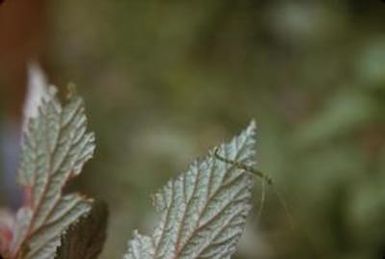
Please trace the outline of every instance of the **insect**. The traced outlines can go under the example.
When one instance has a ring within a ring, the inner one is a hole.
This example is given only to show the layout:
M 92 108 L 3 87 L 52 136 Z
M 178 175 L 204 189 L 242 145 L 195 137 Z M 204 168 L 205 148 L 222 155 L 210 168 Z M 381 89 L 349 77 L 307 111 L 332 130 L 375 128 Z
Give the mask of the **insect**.
M 224 157 L 219 154 L 219 149 L 218 147 L 214 149 L 214 155 L 217 159 L 226 163 L 231 164 L 238 168 L 251 173 L 263 179 L 267 184 L 272 185 L 273 183 L 273 181 L 271 177 L 270 177 L 266 174 L 251 167 L 240 162 L 228 159 Z
M 273 190 L 278 199 L 285 211 L 289 219 L 290 223 L 290 224 L 293 228 L 293 222 L 292 217 L 287 204 L 278 191 L 273 188 L 273 182 L 272 178 L 268 175 L 250 166 L 244 164 L 238 161 L 229 159 L 224 157 L 219 154 L 219 149 L 217 146 L 214 150 L 214 157 L 219 160 L 223 162 L 234 166 L 246 172 L 252 173 L 254 175 L 261 178 L 263 180 L 262 183 L 262 187 L 260 205 L 257 214 L 259 219 L 262 214 L 263 208 L 265 202 L 266 196 L 265 184 L 267 183 Z

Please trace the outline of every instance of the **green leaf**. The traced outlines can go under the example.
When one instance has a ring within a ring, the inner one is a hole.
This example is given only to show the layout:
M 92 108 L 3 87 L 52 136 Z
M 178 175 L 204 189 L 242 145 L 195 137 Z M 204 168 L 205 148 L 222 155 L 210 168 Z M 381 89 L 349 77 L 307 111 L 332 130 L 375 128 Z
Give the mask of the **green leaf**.
M 244 229 L 246 218 L 250 209 L 251 190 L 253 183 L 251 174 L 232 164 L 216 159 L 213 149 L 206 158 L 193 162 L 188 171 L 182 174 L 176 179 L 168 182 L 154 197 L 154 204 L 160 216 L 160 221 L 151 237 L 139 235 L 136 231 L 133 239 L 128 243 L 128 251 L 124 259 L 172 259 L 215 258 L 229 258 L 235 252 L 237 243 Z M 223 144 L 217 149 L 221 157 L 241 163 L 249 167 L 255 166 L 255 125 L 253 121 L 248 128 L 227 144 Z
M 44 94 L 41 99 L 37 114 L 28 119 L 22 143 L 21 162 L 18 174 L 19 182 L 24 188 L 26 195 L 26 204 L 17 212 L 16 227 L 8 258 L 42 259 L 54 258 L 55 252 L 60 243 L 60 238 L 63 232 L 72 224 L 78 220 L 80 216 L 84 215 L 90 211 L 92 201 L 78 194 L 62 195 L 62 191 L 68 181 L 79 175 L 85 162 L 93 156 L 94 150 L 94 134 L 87 131 L 87 119 L 84 112 L 84 104 L 82 99 L 73 93 L 68 96 L 66 104 L 62 106 L 56 95 L 56 87 L 46 87 Z

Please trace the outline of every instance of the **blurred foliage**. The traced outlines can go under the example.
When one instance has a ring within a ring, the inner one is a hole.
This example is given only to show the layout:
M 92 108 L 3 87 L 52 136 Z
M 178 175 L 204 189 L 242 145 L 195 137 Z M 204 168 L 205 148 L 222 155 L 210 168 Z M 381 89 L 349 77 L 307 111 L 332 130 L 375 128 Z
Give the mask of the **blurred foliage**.
M 275 188 L 289 205 L 293 224 L 272 190 L 268 192 L 268 198 L 260 223 L 254 215 L 237 258 L 344 258 L 355 259 L 380 258 L 385 255 L 385 233 L 381 227 L 385 222 L 385 5 L 382 1 L 333 0 L 319 1 L 240 0 L 184 1 L 163 0 L 131 1 L 54 0 L 49 2 L 50 38 L 48 51 L 54 82 L 63 85 L 69 80 L 76 82 L 86 100 L 92 129 L 96 131 L 98 148 L 95 159 L 87 167 L 81 183 L 88 192 L 110 203 L 111 216 L 106 250 L 103 258 L 120 258 L 133 229 L 138 227 L 143 233 L 154 225 L 149 196 L 169 178 L 184 170 L 190 160 L 241 129 L 250 118 L 256 118 L 259 126 L 259 169 L 271 174 L 276 184 Z M 256 207 L 260 194 L 255 192 Z

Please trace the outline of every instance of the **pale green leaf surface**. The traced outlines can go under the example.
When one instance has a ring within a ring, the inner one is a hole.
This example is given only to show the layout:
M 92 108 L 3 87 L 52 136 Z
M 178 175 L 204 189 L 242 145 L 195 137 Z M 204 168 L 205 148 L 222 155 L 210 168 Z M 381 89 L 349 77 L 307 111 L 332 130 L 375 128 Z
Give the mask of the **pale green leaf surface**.
M 151 238 L 146 236 L 140 235 L 136 230 L 134 233 L 134 238 L 133 240 L 129 242 L 129 249 L 128 253 L 124 256 L 124 259 L 136 259 L 140 258 L 145 259 L 155 258 L 155 250 L 153 242 Z
M 237 243 L 244 229 L 246 217 L 250 209 L 251 190 L 253 183 L 251 175 L 234 165 L 217 159 L 212 150 L 206 158 L 193 162 L 187 171 L 174 180 L 168 182 L 165 187 L 154 196 L 154 204 L 160 216 L 160 221 L 151 237 L 143 236 L 135 233 L 134 238 L 129 243 L 128 251 L 124 259 L 159 259 L 230 258 L 235 251 Z M 230 142 L 219 147 L 219 155 L 230 160 L 237 161 L 250 167 L 255 167 L 255 125 L 253 121 L 248 128 Z
M 41 259 L 48 258 L 53 258 L 57 247 L 60 243 L 60 236 L 66 228 L 90 210 L 90 200 L 78 194 L 71 194 L 62 196 L 62 190 L 68 181 L 79 174 L 85 162 L 93 156 L 95 146 L 93 133 L 87 132 L 87 121 L 84 111 L 83 99 L 73 93 L 69 96 L 65 105 L 61 105 L 56 95 L 56 88 L 50 87 L 44 95 L 39 106 L 36 116 L 29 119 L 23 138 L 21 156 L 21 162 L 18 174 L 19 181 L 23 186 L 28 196 L 27 203 L 18 211 L 16 227 L 10 253 L 12 258 Z

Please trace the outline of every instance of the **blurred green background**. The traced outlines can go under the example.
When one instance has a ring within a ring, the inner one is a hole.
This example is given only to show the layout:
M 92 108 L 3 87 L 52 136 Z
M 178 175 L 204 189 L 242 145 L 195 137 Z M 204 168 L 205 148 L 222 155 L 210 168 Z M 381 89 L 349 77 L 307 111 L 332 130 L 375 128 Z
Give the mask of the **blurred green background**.
M 275 182 L 274 188 L 288 205 L 290 213 L 287 213 L 272 189 L 267 189 L 267 199 L 261 219 L 256 217 L 261 188 L 257 181 L 254 195 L 255 207 L 236 258 L 313 258 L 354 259 L 383 258 L 385 254 L 385 167 L 385 4 L 381 1 L 328 0 L 324 1 L 233 0 L 189 1 L 156 0 L 138 1 L 120 0 L 98 1 L 53 0 L 45 2 L 43 63 L 54 83 L 64 87 L 68 81 L 75 82 L 86 101 L 91 128 L 97 135 L 97 150 L 95 158 L 87 165 L 77 188 L 108 203 L 110 208 L 109 235 L 102 258 L 120 258 L 134 229 L 149 233 L 156 222 L 156 217 L 149 197 L 170 178 L 182 172 L 195 157 L 204 155 L 207 149 L 238 133 L 253 117 L 258 125 L 259 169 L 271 175 Z M 2 101 L 9 97 L 3 94 Z

